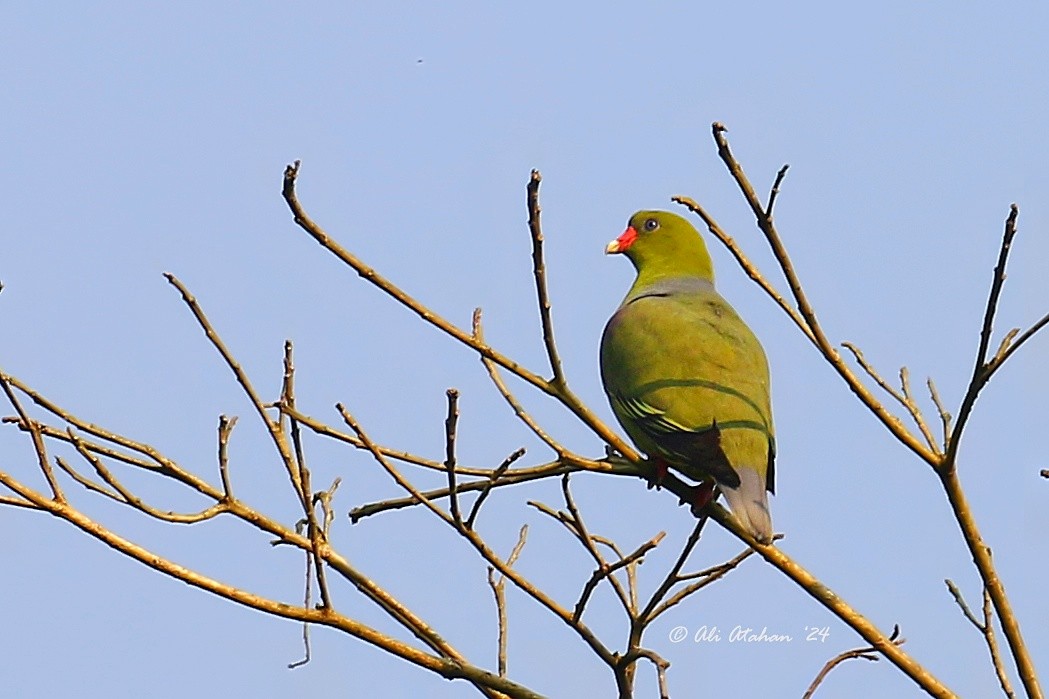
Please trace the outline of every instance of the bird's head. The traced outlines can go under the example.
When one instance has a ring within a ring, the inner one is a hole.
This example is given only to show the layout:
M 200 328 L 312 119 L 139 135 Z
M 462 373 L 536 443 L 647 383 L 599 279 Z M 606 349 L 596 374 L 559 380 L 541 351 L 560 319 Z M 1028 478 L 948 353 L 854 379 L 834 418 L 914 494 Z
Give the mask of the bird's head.
M 712 281 L 714 277 L 711 259 L 703 239 L 693 225 L 682 217 L 671 212 L 642 210 L 631 217 L 625 231 L 607 245 L 605 250 L 607 254 L 625 254 L 637 269 L 639 277 L 654 281 L 661 278 L 691 276 Z

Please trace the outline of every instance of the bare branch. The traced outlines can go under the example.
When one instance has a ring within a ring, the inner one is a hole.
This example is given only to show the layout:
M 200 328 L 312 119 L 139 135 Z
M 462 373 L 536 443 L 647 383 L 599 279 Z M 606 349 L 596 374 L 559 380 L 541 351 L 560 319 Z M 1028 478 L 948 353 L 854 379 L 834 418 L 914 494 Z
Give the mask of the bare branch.
M 543 256 L 543 235 L 540 222 L 539 188 L 542 179 L 539 170 L 532 169 L 527 191 L 528 226 L 531 233 L 533 270 L 542 327 L 542 334 L 553 376 L 550 382 L 558 387 L 564 387 L 566 383 L 561 361 L 554 338 L 554 330 L 551 314 L 551 305 L 547 289 L 546 272 Z
M 524 592 L 563 621 L 579 635 L 606 664 L 613 665 L 614 661 L 612 654 L 608 649 L 584 623 L 573 621 L 569 612 L 496 555 L 476 532 L 456 524 L 450 515 L 438 507 L 427 497 L 405 478 L 398 471 L 375 446 L 357 422 L 340 403 L 335 406 L 346 422 L 368 448 L 375 459 L 392 478 L 416 500 L 420 502 L 443 521 L 457 530 L 475 549 L 484 559 Z
M 712 131 L 719 155 L 746 199 L 765 238 L 782 271 L 797 305 L 796 312 L 777 294 L 770 293 L 770 285 L 761 284 L 766 291 L 790 316 L 842 378 L 853 392 L 897 439 L 934 468 L 939 465 L 940 458 L 914 435 L 893 415 L 881 404 L 850 369 L 826 336 L 805 293 L 789 256 L 770 217 L 766 213 L 742 167 L 732 153 L 725 135 L 726 127 L 716 121 L 712 126 Z M 733 252 L 737 259 L 751 277 L 755 278 L 748 267 L 754 267 L 741 253 Z
M 569 507 L 569 512 L 555 510 L 542 503 L 534 501 L 527 501 L 529 505 L 563 524 L 583 546 L 597 564 L 598 572 L 609 566 L 595 544 L 599 538 L 591 535 L 587 530 L 573 502 Z M 630 598 L 617 578 L 609 576 L 609 582 L 627 613 L 631 614 Z M 579 621 L 590 592 L 584 586 L 583 595 L 573 610 L 572 619 L 573 623 Z M 567 494 L 567 473 L 562 479 L 562 486 Z M 598 577 L 592 582 L 595 586 L 602 577 Z M 609 546 L 621 557 L 614 545 Z M 570 493 L 565 501 L 571 501 Z
M 546 433 L 523 407 L 503 381 L 495 363 L 482 356 L 481 360 L 487 371 L 494 385 L 513 410 L 516 416 L 542 441 L 548 446 L 562 459 L 566 457 L 566 450 L 559 442 L 553 439 Z M 481 308 L 475 308 L 472 321 L 472 329 L 473 335 L 479 342 L 483 342 L 482 312 Z
M 1005 695 L 1010 699 L 1016 697 L 1007 675 L 994 631 L 993 621 L 992 602 L 986 587 L 983 591 L 983 604 L 982 609 L 984 618 L 983 631 L 992 660 L 996 675 Z
M 838 665 L 850 659 L 861 658 L 876 663 L 880 658 L 875 647 L 852 649 L 840 654 L 826 663 L 804 694 L 802 699 L 810 699 L 828 674 Z M 898 638 L 900 626 L 896 625 L 890 639 L 897 646 L 903 644 L 906 639 Z
M 602 421 L 573 393 L 562 383 L 556 383 L 545 380 L 448 321 L 397 287 L 336 242 L 308 216 L 298 200 L 295 189 L 300 163 L 296 162 L 285 169 L 282 193 L 298 225 L 316 241 L 355 271 L 363 278 L 418 315 L 425 321 L 451 337 L 501 366 L 541 391 L 555 398 L 573 413 L 597 435 L 629 459 L 637 461 L 641 458 L 636 451 Z
M 89 492 L 93 492 L 126 506 L 127 502 L 123 496 L 113 490 L 95 482 L 85 476 L 76 470 L 61 457 L 56 457 L 55 461 L 59 468 L 72 478 Z
M 533 467 L 508 471 L 496 479 L 492 479 L 493 471 L 484 471 L 489 476 L 482 480 L 457 483 L 458 493 L 502 487 L 582 471 L 590 471 L 646 479 L 650 476 L 643 465 L 637 465 L 621 457 L 598 461 L 584 458 L 574 454 L 566 454 L 564 458 Z M 350 511 L 351 521 L 356 522 L 363 518 L 383 512 L 419 505 L 419 501 L 411 497 L 388 500 L 359 506 Z M 689 486 L 680 481 L 667 481 L 662 485 L 681 497 L 687 496 Z M 423 492 L 430 501 L 446 497 L 449 493 L 447 487 Z M 456 469 L 460 475 L 464 469 Z
M 269 417 L 264 404 L 249 378 L 216 331 L 195 298 L 182 283 L 172 273 L 164 273 L 164 277 L 178 290 L 184 302 L 189 308 L 208 339 L 220 354 L 253 405 L 259 417 L 267 429 L 296 492 L 301 492 L 301 477 L 296 468 L 296 463 L 286 438 L 282 431 L 279 423 Z
M 771 219 L 772 217 L 774 203 L 780 191 L 780 186 L 785 177 L 789 168 L 789 164 L 784 164 L 777 173 L 774 183 L 771 189 L 767 204 L 764 213 L 765 217 Z
M 670 663 L 661 656 L 651 650 L 643 648 L 636 649 L 636 655 L 647 658 L 655 665 L 657 674 L 657 685 L 660 699 L 670 699 L 669 688 L 666 675 L 666 671 L 670 667 Z
M 498 625 L 498 649 L 497 653 L 498 673 L 500 677 L 506 677 L 508 665 L 507 658 L 508 623 L 505 595 L 505 575 L 500 575 L 497 581 L 495 577 L 495 569 L 489 565 L 487 575 L 488 583 L 492 590 L 496 601 Z M 517 542 L 506 562 L 507 566 L 512 567 L 516 562 L 525 544 L 528 530 L 528 525 L 522 525 Z
M 946 449 L 950 440 L 952 415 L 946 409 L 940 397 L 933 379 L 931 377 L 927 379 L 927 386 L 929 390 L 931 398 L 939 414 L 941 423 L 943 448 Z
M 644 543 L 630 554 L 613 563 L 600 566 L 596 569 L 587 582 L 574 609 L 573 618 L 577 621 L 582 615 L 590 597 L 602 579 L 607 578 L 611 579 L 612 573 L 637 562 L 658 545 L 666 537 L 666 532 L 659 532 L 656 536 Z
M 960 591 L 953 581 L 947 579 L 945 582 L 949 591 L 965 616 L 981 634 L 985 639 L 996 675 L 1005 695 L 1011 699 L 1016 696 L 1008 678 L 994 632 L 992 604 L 990 595 L 986 587 L 982 591 L 983 607 L 982 605 L 983 622 L 979 621 L 964 600 Z
M 1017 231 L 1018 206 L 1012 204 L 1005 224 L 997 262 L 993 273 L 991 286 L 980 332 L 980 337 L 974 369 L 965 395 L 959 409 L 957 419 L 949 442 L 945 460 L 942 469 L 948 472 L 953 471 L 956 464 L 956 457 L 961 435 L 973 408 L 977 397 L 993 372 L 989 371 L 987 356 L 993 330 L 993 323 L 1002 289 L 1006 278 L 1005 269 L 1012 243 Z M 1007 353 L 1003 349 L 999 354 L 1003 356 Z
M 992 562 L 991 550 L 983 541 L 959 480 L 957 470 L 941 473 L 941 478 L 951 507 L 981 578 L 985 592 L 993 603 L 1022 683 L 1029 697 L 1040 699 L 1042 695 L 1034 665 L 1023 639 L 1019 624 L 1005 591 L 1004 586 Z M 956 426 L 955 435 L 960 434 Z
M 227 503 L 219 502 L 197 513 L 185 514 L 160 510 L 149 505 L 120 482 L 99 459 L 86 448 L 71 428 L 67 428 L 71 442 L 78 452 L 93 468 L 98 475 L 112 490 L 106 493 L 104 489 L 92 487 L 86 484 L 85 480 L 74 475 L 74 470 L 66 464 L 60 464 L 64 470 L 74 476 L 76 480 L 90 489 L 108 496 L 158 520 L 181 524 L 192 524 L 208 520 L 228 510 Z M 120 496 L 113 497 L 112 491 Z
M 645 625 L 653 619 L 653 611 L 674 585 L 680 580 L 679 575 L 688 558 L 700 539 L 704 527 L 709 517 L 702 517 L 697 522 L 685 543 L 680 554 L 662 582 L 654 592 L 649 601 L 637 617 Z
M 733 238 L 726 233 L 712 216 L 699 204 L 689 197 L 681 196 L 673 196 L 671 200 L 684 206 L 697 215 L 703 220 L 709 230 L 730 252 L 747 275 L 760 286 L 793 321 L 798 328 L 816 345 L 816 340 L 805 319 L 786 300 L 761 273 L 753 263 L 747 258 Z
M 792 580 L 815 600 L 848 625 L 891 662 L 932 696 L 941 699 L 953 699 L 956 695 L 866 618 L 809 572 L 773 545 L 766 545 L 756 541 L 738 522 L 731 514 L 717 503 L 710 503 L 705 511 L 722 526 L 747 543 L 763 558 Z
M 960 591 L 954 583 L 949 579 L 945 579 L 945 583 L 949 591 L 965 616 L 976 628 L 982 632 L 985 630 L 966 603 Z
M 86 534 L 101 541 L 117 551 L 163 574 L 241 605 L 278 617 L 328 626 L 342 631 L 422 668 L 427 669 L 449 679 L 464 679 L 477 686 L 500 692 L 516 699 L 542 699 L 540 695 L 523 686 L 473 665 L 460 656 L 437 656 L 421 651 L 382 633 L 367 625 L 337 613 L 330 609 L 308 609 L 265 598 L 220 582 L 179 565 L 118 535 L 65 503 L 57 501 L 23 485 L 0 470 L 0 483 L 40 509 L 68 522 Z
M 513 452 L 493 471 L 491 476 L 475 500 L 464 525 L 472 530 L 481 507 L 491 492 L 493 486 L 506 472 L 515 461 L 524 456 L 526 452 L 525 448 L 521 447 Z
M 6 505 L 33 510 L 41 510 L 41 508 L 31 502 L 18 497 L 4 496 L 0 496 L 0 505 Z
M 1032 325 L 1029 329 L 1021 334 L 1016 341 L 1011 344 L 1008 342 L 1015 333 L 1015 332 L 1002 339 L 1002 345 L 996 355 L 989 364 L 987 368 L 987 380 L 1000 368 L 1003 363 L 1025 343 L 1049 323 L 1049 314 L 1046 314 Z
M 232 431 L 236 425 L 238 419 L 236 416 L 230 417 L 224 415 L 220 415 L 218 429 L 218 457 L 220 476 L 225 496 L 231 500 L 233 497 L 233 491 L 228 469 L 228 444 Z
M 394 479 L 397 484 L 410 493 L 415 502 L 419 502 L 445 522 L 452 523 L 450 515 L 435 505 L 426 495 L 421 492 L 394 467 L 378 449 L 361 427 L 354 417 L 350 414 L 342 404 L 338 403 L 335 407 L 342 416 L 344 420 L 371 453 L 375 460 Z
M 654 609 L 647 618 L 650 621 L 656 618 L 688 597 L 698 591 L 722 578 L 737 567 L 754 553 L 754 549 L 748 549 L 726 562 L 695 573 L 677 576 L 676 583 L 699 578 L 696 582 L 690 584 L 677 591 Z
M 449 388 L 446 392 L 448 405 L 445 423 L 446 447 L 446 456 L 445 467 L 448 475 L 450 508 L 451 517 L 457 527 L 461 527 L 463 523 L 460 510 L 456 481 L 456 458 L 455 451 L 458 417 L 458 402 L 459 392 L 453 388 Z
M 65 502 L 65 498 L 52 468 L 38 423 L 30 418 L 15 393 L 9 377 L 0 371 L 0 384 L 10 403 L 17 413 L 21 424 L 30 434 L 33 446 L 37 457 L 38 465 L 52 493 L 52 497 L 58 502 Z
M 901 367 L 900 371 L 901 391 L 894 389 L 865 358 L 861 350 L 850 342 L 842 342 L 842 346 L 849 350 L 863 370 L 884 390 L 906 409 L 921 432 L 931 450 L 936 454 L 940 454 L 939 447 L 920 410 L 912 397 L 909 382 L 909 373 L 906 367 Z

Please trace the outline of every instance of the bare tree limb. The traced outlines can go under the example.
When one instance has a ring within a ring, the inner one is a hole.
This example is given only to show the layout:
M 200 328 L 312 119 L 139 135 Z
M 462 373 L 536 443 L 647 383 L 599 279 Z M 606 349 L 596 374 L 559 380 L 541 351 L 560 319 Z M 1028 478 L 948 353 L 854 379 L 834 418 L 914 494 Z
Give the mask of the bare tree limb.
M 210 322 L 195 298 L 182 283 L 172 273 L 164 273 L 164 277 L 178 290 L 184 302 L 189 308 L 208 339 L 218 352 L 255 408 L 260 419 L 267 429 L 276 448 L 295 491 L 301 491 L 301 476 L 296 470 L 296 463 L 286 438 L 281 429 L 279 422 L 270 418 L 262 401 L 246 373 L 234 357 Z
M 1013 203 L 1006 221 L 983 320 L 975 364 L 968 388 L 964 397 L 949 441 L 945 459 L 942 468 L 949 473 L 956 468 L 956 458 L 961 436 L 979 393 L 990 377 L 987 364 L 987 356 L 993 330 L 993 323 L 1002 289 L 1006 278 L 1005 270 L 1008 257 L 1017 229 L 1018 207 Z
M 653 651 L 648 649 L 641 648 L 636 651 L 637 655 L 648 659 L 655 665 L 657 674 L 657 683 L 660 699 L 670 699 L 669 688 L 666 675 L 670 663 Z
M 528 413 L 506 385 L 499 373 L 497 365 L 482 355 L 481 360 L 492 382 L 519 419 L 542 441 L 556 453 L 559 459 L 564 459 L 568 457 L 568 452 L 559 442 L 550 437 L 548 433 L 539 426 L 532 416 Z M 472 320 L 472 329 L 473 335 L 479 342 L 483 342 L 482 312 L 481 308 L 475 308 Z
M 58 502 L 65 502 L 65 498 L 52 469 L 40 429 L 39 425 L 29 417 L 14 391 L 9 378 L 0 371 L 0 385 L 8 400 L 17 413 L 22 425 L 30 433 L 39 468 L 44 476 L 52 493 L 52 497 Z
M 513 452 L 493 471 L 492 475 L 475 500 L 472 506 L 465 523 L 466 528 L 473 528 L 477 517 L 483 504 L 491 492 L 493 486 L 506 472 L 512 464 L 527 452 L 522 446 Z
M 906 367 L 901 367 L 900 371 L 901 391 L 894 389 L 865 358 L 861 350 L 850 342 L 842 342 L 842 346 L 849 350 L 863 370 L 884 390 L 906 409 L 921 432 L 931 450 L 938 455 L 942 455 L 938 445 L 911 393 L 909 382 L 909 373 Z
M 880 658 L 875 647 L 855 649 L 843 652 L 826 663 L 804 694 L 802 699 L 811 699 L 816 690 L 830 672 L 838 665 L 850 659 L 861 658 L 876 663 Z M 897 624 L 889 640 L 898 645 L 904 643 L 906 639 L 899 638 L 899 627 Z
M 541 391 L 555 398 L 603 440 L 629 459 L 640 460 L 639 454 L 601 420 L 572 392 L 563 384 L 557 384 L 546 380 L 454 325 L 406 293 L 336 242 L 308 216 L 298 200 L 295 186 L 301 164 L 297 161 L 285 168 L 284 181 L 282 193 L 297 225 L 327 250 L 353 269 L 363 278 L 418 315 L 425 321 L 459 342 L 491 360 Z
M 941 421 L 942 435 L 942 445 L 945 450 L 951 433 L 951 428 L 952 416 L 945 407 L 940 397 L 933 379 L 931 377 L 927 379 L 927 385 L 931 399 L 936 407 Z
M 179 565 L 114 533 L 67 504 L 53 499 L 25 486 L 0 470 L 0 483 L 37 507 L 71 524 L 90 536 L 99 540 L 119 552 L 163 574 L 236 603 L 274 616 L 327 626 L 340 630 L 413 664 L 432 671 L 448 679 L 464 679 L 477 686 L 485 687 L 518 699 L 541 699 L 540 695 L 525 687 L 456 658 L 431 655 L 384 634 L 367 625 L 339 614 L 330 609 L 311 609 L 294 606 L 268 599 L 220 582 Z
M 464 526 L 460 510 L 456 479 L 456 446 L 457 426 L 459 414 L 458 407 L 459 392 L 454 388 L 450 388 L 446 391 L 447 403 L 447 416 L 445 420 L 446 448 L 446 457 L 445 466 L 448 474 L 450 510 L 451 518 L 457 527 Z
M 508 667 L 507 654 L 508 632 L 508 619 L 505 595 L 505 575 L 501 575 L 496 580 L 494 567 L 488 566 L 487 579 L 496 601 L 498 626 L 497 656 L 498 673 L 501 678 L 506 676 Z M 526 542 L 528 526 L 523 524 L 519 532 L 517 543 L 506 561 L 507 566 L 512 567 L 516 562 Z
M 966 603 L 960 589 L 948 578 L 945 583 L 952 596 L 964 615 L 982 635 L 987 645 L 995 672 L 1004 693 L 1009 699 L 1013 699 L 1015 695 L 1008 678 L 994 632 L 992 605 L 990 595 L 985 587 L 982 592 L 983 604 L 982 608 L 983 618 L 982 622 L 978 620 Z
M 547 286 L 545 265 L 543 257 L 543 236 L 540 220 L 539 188 L 542 178 L 538 170 L 532 169 L 527 189 L 528 226 L 531 235 L 533 270 L 542 328 L 542 334 L 553 376 L 550 383 L 562 389 L 566 386 L 561 360 L 555 343 L 550 301 Z
M 727 129 L 719 121 L 712 124 L 712 132 L 720 157 L 743 194 L 782 271 L 797 305 L 796 312 L 779 296 L 770 292 L 771 287 L 767 284 L 761 285 L 795 322 L 847 384 L 852 392 L 860 399 L 897 439 L 930 465 L 936 467 L 939 462 L 937 455 L 906 429 L 900 421 L 881 404 L 847 366 L 841 356 L 826 337 L 796 273 L 792 262 L 770 217 L 766 216 L 765 211 L 742 167 L 731 151 L 725 133 Z M 746 258 L 740 253 L 734 253 L 742 266 Z M 744 268 L 753 279 L 754 275 L 746 266 L 753 267 L 747 260 Z

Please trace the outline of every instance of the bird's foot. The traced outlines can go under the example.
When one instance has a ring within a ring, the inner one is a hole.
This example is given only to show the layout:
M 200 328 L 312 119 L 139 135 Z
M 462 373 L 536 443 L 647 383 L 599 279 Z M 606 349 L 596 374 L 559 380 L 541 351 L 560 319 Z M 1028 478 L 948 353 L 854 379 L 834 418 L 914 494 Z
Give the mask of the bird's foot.
M 648 489 L 660 489 L 667 475 L 669 468 L 667 462 L 662 459 L 657 458 L 652 460 L 653 473 L 652 477 L 648 479 Z
M 713 501 L 716 483 L 712 480 L 709 480 L 692 487 L 690 495 L 687 500 L 682 501 L 689 503 L 694 516 L 699 517 L 705 507 Z

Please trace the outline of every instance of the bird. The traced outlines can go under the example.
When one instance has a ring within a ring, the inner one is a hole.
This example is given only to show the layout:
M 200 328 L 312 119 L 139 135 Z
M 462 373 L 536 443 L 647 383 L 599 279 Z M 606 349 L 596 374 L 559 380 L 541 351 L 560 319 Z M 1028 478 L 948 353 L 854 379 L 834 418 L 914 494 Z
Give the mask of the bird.
M 759 340 L 727 301 L 715 290 L 713 264 L 702 236 L 688 220 L 672 212 L 643 210 L 630 217 L 626 231 L 606 245 L 606 254 L 623 254 L 632 262 L 638 276 L 606 325 L 600 343 L 600 368 L 603 387 L 615 417 L 636 446 L 655 464 L 657 486 L 671 467 L 699 484 L 693 488 L 693 510 L 697 513 L 714 498 L 714 485 L 723 493 L 735 518 L 760 543 L 771 543 L 773 532 L 767 493 L 774 493 L 775 436 L 772 418 L 768 361 Z

